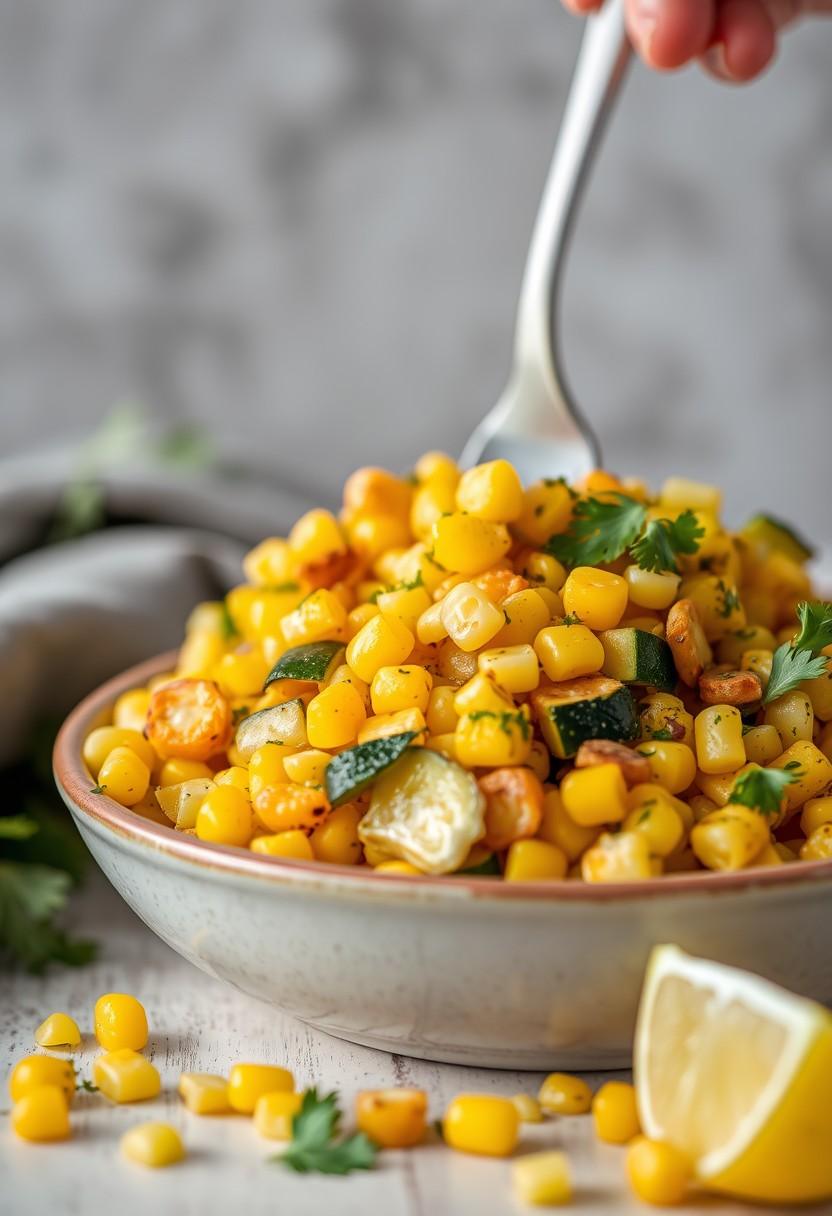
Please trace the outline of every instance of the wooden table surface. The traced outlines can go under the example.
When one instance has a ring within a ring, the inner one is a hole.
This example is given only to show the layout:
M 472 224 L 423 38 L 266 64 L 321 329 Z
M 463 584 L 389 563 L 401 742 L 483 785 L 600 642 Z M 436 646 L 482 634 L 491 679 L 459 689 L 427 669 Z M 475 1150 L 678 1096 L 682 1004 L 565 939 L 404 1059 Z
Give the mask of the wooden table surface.
M 24 976 L 4 977 L 0 1017 L 0 1058 L 4 1071 L 33 1048 L 32 1032 L 49 1011 L 66 1010 L 89 1032 L 95 998 L 105 991 L 131 991 L 145 1004 L 152 1027 L 148 1053 L 162 1074 L 164 1090 L 160 1099 L 135 1106 L 114 1107 L 98 1094 L 79 1094 L 73 1114 L 74 1139 L 54 1146 L 26 1144 L 14 1138 L 5 1119 L 0 1138 L 0 1211 L 5 1216 L 34 1216 L 107 1213 L 122 1216 L 228 1214 L 242 1205 L 247 1216 L 368 1216 L 499 1216 L 524 1210 L 512 1196 L 509 1162 L 455 1154 L 433 1138 L 418 1150 L 382 1153 L 375 1171 L 341 1178 L 296 1175 L 266 1158 L 281 1146 L 261 1140 L 243 1117 L 198 1118 L 185 1111 L 175 1092 L 181 1071 L 227 1072 L 234 1061 L 274 1062 L 291 1068 L 300 1087 L 313 1084 L 339 1090 L 348 1112 L 357 1089 L 411 1084 L 427 1089 L 433 1119 L 456 1092 L 535 1093 L 542 1074 L 500 1072 L 427 1063 L 348 1044 L 318 1032 L 195 970 L 146 929 L 102 880 L 96 880 L 74 905 L 75 928 L 101 940 L 100 961 L 83 970 L 54 969 L 44 978 Z M 631 1199 L 623 1179 L 623 1151 L 597 1142 L 588 1117 L 559 1119 L 524 1128 L 520 1151 L 556 1147 L 566 1151 L 571 1161 L 577 1210 L 593 1215 L 650 1211 Z M 166 1171 L 146 1171 L 119 1158 L 118 1139 L 127 1128 L 149 1119 L 167 1119 L 179 1128 L 189 1152 L 185 1162 Z M 700 1201 L 685 1209 L 723 1216 L 751 1210 L 718 1201 Z M 76 1057 L 82 1076 L 90 1077 L 96 1045 L 89 1033 Z

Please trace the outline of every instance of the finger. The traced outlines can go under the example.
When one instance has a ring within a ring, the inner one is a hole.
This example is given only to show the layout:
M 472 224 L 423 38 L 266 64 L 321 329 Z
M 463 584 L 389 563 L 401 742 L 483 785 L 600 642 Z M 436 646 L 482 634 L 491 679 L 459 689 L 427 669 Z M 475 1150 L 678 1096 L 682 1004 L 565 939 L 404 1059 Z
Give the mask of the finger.
M 773 59 L 776 48 L 776 35 L 775 26 L 764 0 L 721 0 L 717 15 L 713 46 L 704 57 L 704 65 L 711 74 L 727 82 L 737 83 L 749 81 L 758 75 Z
M 627 0 L 626 12 L 628 32 L 636 48 L 649 66 L 662 70 L 675 69 L 703 53 L 712 39 L 715 19 L 715 0 L 650 0 Z

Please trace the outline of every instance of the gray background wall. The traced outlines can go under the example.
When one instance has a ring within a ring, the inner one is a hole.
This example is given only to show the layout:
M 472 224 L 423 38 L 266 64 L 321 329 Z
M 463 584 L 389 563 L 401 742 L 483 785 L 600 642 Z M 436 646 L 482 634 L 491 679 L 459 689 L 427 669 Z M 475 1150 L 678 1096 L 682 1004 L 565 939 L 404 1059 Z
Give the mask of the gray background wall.
M 46 439 L 80 437 L 126 396 L 162 416 L 204 424 L 236 455 L 300 474 L 328 496 L 354 464 L 370 460 L 405 469 L 425 447 L 456 448 L 499 392 L 508 366 L 514 310 L 525 250 L 581 29 L 552 0 L 88 0 L 0 0 L 0 443 L 6 454 Z M 669 469 L 725 482 L 733 516 L 765 502 L 827 540 L 832 340 L 832 27 L 829 21 L 790 34 L 777 68 L 752 88 L 730 91 L 692 71 L 670 78 L 632 74 L 578 230 L 565 296 L 565 349 L 576 393 L 601 434 L 609 466 L 659 479 Z

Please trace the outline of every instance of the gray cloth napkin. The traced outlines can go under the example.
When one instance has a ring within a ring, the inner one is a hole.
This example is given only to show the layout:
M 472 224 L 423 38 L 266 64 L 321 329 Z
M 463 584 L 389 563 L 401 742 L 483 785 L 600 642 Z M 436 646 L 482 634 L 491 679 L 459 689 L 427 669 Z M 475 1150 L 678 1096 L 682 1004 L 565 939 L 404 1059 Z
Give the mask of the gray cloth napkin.
M 194 475 L 141 467 L 130 473 L 121 468 L 100 476 L 110 527 L 74 539 L 44 544 L 62 494 L 75 466 L 73 452 L 54 452 L 0 464 L 0 722 L 0 767 L 18 758 L 34 725 L 42 718 L 58 719 L 99 683 L 132 664 L 178 645 L 188 613 L 196 602 L 220 596 L 242 578 L 241 559 L 247 548 L 266 535 L 284 534 L 294 519 L 314 502 L 314 498 L 237 472 Z

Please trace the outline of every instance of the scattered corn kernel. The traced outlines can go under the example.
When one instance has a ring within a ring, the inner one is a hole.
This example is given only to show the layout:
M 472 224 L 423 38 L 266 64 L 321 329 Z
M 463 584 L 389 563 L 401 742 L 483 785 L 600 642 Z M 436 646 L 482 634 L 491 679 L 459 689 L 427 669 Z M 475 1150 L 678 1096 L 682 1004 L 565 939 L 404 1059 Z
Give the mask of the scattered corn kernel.
M 148 1122 L 132 1127 L 122 1136 L 120 1144 L 122 1156 L 135 1163 L 150 1168 L 163 1168 L 183 1160 L 186 1154 L 181 1138 L 177 1130 L 169 1124 L 158 1122 Z
M 427 1096 L 422 1089 L 404 1088 L 360 1091 L 356 1098 L 355 1111 L 357 1127 L 381 1148 L 408 1148 L 420 1143 L 424 1138 L 426 1128 Z
M 112 1101 L 120 1104 L 145 1100 L 156 1096 L 160 1092 L 161 1084 L 159 1073 L 153 1065 L 135 1050 L 127 1047 L 121 1047 L 106 1052 L 95 1059 L 93 1066 L 94 1083 L 102 1093 Z
M 34 1039 L 37 1045 L 43 1048 L 55 1050 L 71 1049 L 81 1044 L 81 1033 L 75 1020 L 65 1013 L 57 1012 L 48 1016 L 35 1031 Z
M 505 1157 L 512 1153 L 517 1143 L 520 1120 L 515 1106 L 511 1099 L 491 1095 L 461 1094 L 454 1099 L 447 1108 L 443 1121 L 443 1134 L 446 1144 L 459 1151 L 488 1156 Z
M 64 1090 L 58 1085 L 44 1084 L 31 1089 L 15 1101 L 11 1114 L 12 1129 L 19 1138 L 34 1142 L 47 1142 L 67 1139 L 71 1133 L 68 1105 Z
M 592 1099 L 592 1092 L 584 1079 L 568 1074 L 555 1072 L 547 1076 L 540 1087 L 538 1099 L 542 1108 L 549 1113 L 564 1115 L 575 1115 L 587 1113 L 591 1109 Z
M 257 1098 L 254 1108 L 253 1122 L 258 1134 L 267 1139 L 288 1140 L 292 1138 L 292 1125 L 294 1117 L 300 1110 L 303 1095 L 289 1090 L 278 1090 L 263 1093 Z
M 227 1113 L 231 1108 L 228 1097 L 228 1083 L 225 1077 L 203 1073 L 182 1073 L 179 1080 L 178 1092 L 188 1110 L 195 1114 L 206 1115 Z
M 550 1150 L 519 1157 L 512 1165 L 512 1176 L 515 1193 L 522 1202 L 537 1206 L 551 1206 L 568 1204 L 572 1198 L 572 1185 L 568 1159 L 562 1151 Z
M 244 1113 L 253 1113 L 259 1096 L 274 1092 L 294 1092 L 294 1080 L 290 1071 L 278 1066 L 240 1063 L 233 1066 L 230 1073 L 228 1084 L 228 1100 L 234 1110 Z
M 640 1134 L 641 1130 L 634 1087 L 624 1082 L 610 1081 L 602 1085 L 592 1100 L 592 1113 L 597 1137 L 606 1142 L 616 1144 L 626 1144 Z

